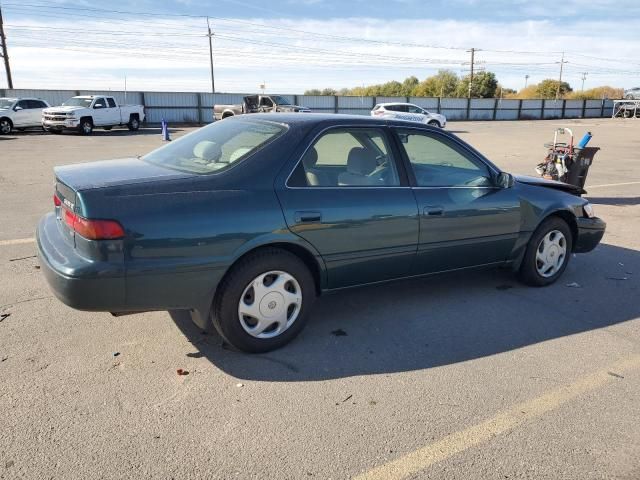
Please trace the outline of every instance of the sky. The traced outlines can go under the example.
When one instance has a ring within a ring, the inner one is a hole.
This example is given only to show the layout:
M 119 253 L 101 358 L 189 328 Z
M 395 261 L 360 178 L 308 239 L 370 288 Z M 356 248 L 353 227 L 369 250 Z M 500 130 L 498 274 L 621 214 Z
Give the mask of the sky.
M 267 92 L 299 94 L 310 88 L 340 88 L 367 85 L 414 76 L 421 80 L 445 67 L 460 75 L 468 74 L 471 47 L 476 48 L 476 69 L 495 72 L 502 86 L 518 89 L 546 78 L 557 79 L 564 51 L 563 78 L 579 91 L 585 76 L 584 88 L 605 85 L 628 88 L 640 85 L 640 0 L 565 0 L 561 1 L 483 0 L 276 0 L 256 2 L 249 0 L 112 0 L 108 3 L 83 0 L 1 0 L 15 88 L 27 88 L 123 90 L 125 81 L 129 90 L 179 91 L 211 91 L 207 15 L 212 30 L 215 86 L 217 92 L 255 92 L 265 83 Z M 6 80 L 0 72 L 0 88 L 6 87 Z

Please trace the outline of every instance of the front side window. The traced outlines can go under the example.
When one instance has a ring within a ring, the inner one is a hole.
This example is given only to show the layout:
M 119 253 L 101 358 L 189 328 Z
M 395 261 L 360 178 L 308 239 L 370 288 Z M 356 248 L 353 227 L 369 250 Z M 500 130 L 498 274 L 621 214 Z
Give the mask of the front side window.
M 425 113 L 422 108 L 418 107 L 414 105 L 410 105 L 408 108 L 409 113 L 420 114 L 421 114 Z
M 29 108 L 29 105 L 27 100 L 22 100 L 17 102 L 15 107 L 14 108 L 14 109 L 19 107 L 21 109 L 25 110 Z
M 283 125 L 270 122 L 245 120 L 236 121 L 219 121 L 184 136 L 142 157 L 144 161 L 181 171 L 199 174 L 208 174 L 223 171 L 252 154 L 285 132 L 287 128 Z
M 329 187 L 380 187 L 399 186 L 400 182 L 395 162 L 392 156 L 387 140 L 383 131 L 378 129 L 358 128 L 337 128 L 324 133 L 306 152 L 290 180 L 290 186 Z
M 291 105 L 291 102 L 289 101 L 285 98 L 281 96 L 271 96 L 271 99 L 278 105 L 284 106 L 287 105 Z M 272 105 L 267 105 L 270 106 Z
M 398 134 L 402 145 L 409 159 L 416 178 L 417 186 L 426 187 L 488 187 L 492 186 L 491 176 L 487 166 L 464 152 L 443 136 L 436 136 L 413 130 L 398 129 Z
M 93 109 L 94 108 L 106 108 L 106 103 L 104 98 L 100 98 L 95 101 Z

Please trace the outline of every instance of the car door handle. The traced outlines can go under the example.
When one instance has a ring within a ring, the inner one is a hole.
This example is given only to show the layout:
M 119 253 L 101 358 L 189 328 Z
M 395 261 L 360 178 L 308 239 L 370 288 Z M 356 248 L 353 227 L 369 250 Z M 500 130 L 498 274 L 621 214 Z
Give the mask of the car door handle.
M 317 211 L 297 211 L 294 218 L 296 223 L 312 223 L 321 221 L 321 212 Z
M 424 207 L 423 211 L 423 215 L 426 216 L 439 216 L 443 215 L 444 211 L 444 207 L 443 206 L 435 205 L 429 205 Z

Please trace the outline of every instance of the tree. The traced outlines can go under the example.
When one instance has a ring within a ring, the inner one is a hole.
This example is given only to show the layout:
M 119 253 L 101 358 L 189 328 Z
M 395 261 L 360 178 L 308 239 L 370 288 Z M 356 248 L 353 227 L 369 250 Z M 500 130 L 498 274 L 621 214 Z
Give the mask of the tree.
M 433 97 L 447 97 L 454 96 L 459 79 L 455 73 L 449 70 L 439 70 L 437 74 L 427 78 L 415 86 L 410 95 L 416 96 Z
M 558 90 L 558 80 L 549 79 L 545 79 L 536 86 L 536 90 L 537 98 L 552 99 L 556 99 L 556 94 Z M 567 93 L 572 92 L 572 88 L 570 86 L 567 82 L 562 82 L 560 85 L 559 98 L 563 98 Z
M 624 93 L 624 89 L 607 86 L 602 86 L 579 92 L 573 92 L 569 94 L 567 98 L 574 99 L 597 99 L 599 100 L 604 98 L 611 99 L 621 99 Z
M 318 89 L 309 89 L 304 92 L 304 95 L 311 95 L 309 96 L 318 95 L 322 95 L 322 92 Z
M 492 72 L 479 72 L 474 75 L 471 90 L 471 98 L 495 98 L 498 83 L 494 73 Z M 459 80 L 456 90 L 456 96 L 463 98 L 468 96 L 469 90 L 470 76 L 468 75 Z
M 331 88 L 326 88 L 322 90 L 321 95 L 328 96 L 333 96 L 337 94 L 337 92 L 335 89 Z

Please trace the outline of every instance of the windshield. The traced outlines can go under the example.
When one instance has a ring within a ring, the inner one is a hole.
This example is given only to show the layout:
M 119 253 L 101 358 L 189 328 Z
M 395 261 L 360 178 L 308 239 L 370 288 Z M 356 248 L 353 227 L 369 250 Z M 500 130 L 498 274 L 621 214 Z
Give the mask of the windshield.
M 61 105 L 66 106 L 71 106 L 90 107 L 91 104 L 94 98 L 72 97 L 66 101 Z
M 11 107 L 11 106 L 15 101 L 15 99 L 4 98 L 0 98 L 0 108 L 4 108 L 3 109 Z
M 270 97 L 276 105 L 291 105 L 291 102 L 285 98 L 281 96 L 275 95 L 271 95 Z
M 142 159 L 151 163 L 189 173 L 206 174 L 222 171 L 252 154 L 284 132 L 287 128 L 280 124 L 270 122 L 242 120 L 227 120 L 216 122 L 193 132 L 146 155 Z

